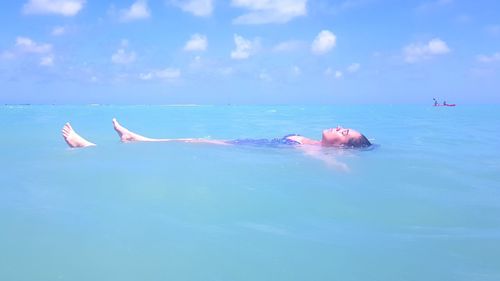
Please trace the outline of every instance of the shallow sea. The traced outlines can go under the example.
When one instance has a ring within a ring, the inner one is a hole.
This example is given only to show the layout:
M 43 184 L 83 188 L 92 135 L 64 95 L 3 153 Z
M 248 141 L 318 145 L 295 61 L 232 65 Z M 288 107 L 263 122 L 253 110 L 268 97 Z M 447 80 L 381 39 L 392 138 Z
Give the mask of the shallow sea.
M 428 106 L 0 106 L 0 280 L 13 281 L 54 280 L 120 280 L 212 280 L 223 281 L 246 280 L 361 280 L 365 281 L 438 280 L 500 280 L 500 106 L 458 106 L 454 108 L 436 108 Z M 341 125 L 358 129 L 377 145 L 371 150 L 324 150 L 324 155 L 348 166 L 348 171 L 329 166 L 294 149 L 177 143 L 120 143 L 110 123 L 114 116 L 129 129 L 151 137 L 201 137 L 217 139 L 253 138 L 273 138 L 296 132 L 312 138 L 320 137 L 321 129 Z M 99 145 L 84 149 L 69 149 L 60 136 L 60 129 L 68 120 L 81 135 Z

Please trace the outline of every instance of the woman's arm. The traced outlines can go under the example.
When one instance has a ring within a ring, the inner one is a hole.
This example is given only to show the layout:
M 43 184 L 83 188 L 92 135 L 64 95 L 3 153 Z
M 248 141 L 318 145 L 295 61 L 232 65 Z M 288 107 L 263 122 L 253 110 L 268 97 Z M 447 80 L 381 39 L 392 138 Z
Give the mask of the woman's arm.
M 312 145 L 301 145 L 296 147 L 301 150 L 304 154 L 315 159 L 320 160 L 324 163 L 329 167 L 334 168 L 341 171 L 347 172 L 350 170 L 348 166 L 344 163 L 340 162 L 334 158 L 330 155 L 325 154 L 321 147 L 320 146 Z

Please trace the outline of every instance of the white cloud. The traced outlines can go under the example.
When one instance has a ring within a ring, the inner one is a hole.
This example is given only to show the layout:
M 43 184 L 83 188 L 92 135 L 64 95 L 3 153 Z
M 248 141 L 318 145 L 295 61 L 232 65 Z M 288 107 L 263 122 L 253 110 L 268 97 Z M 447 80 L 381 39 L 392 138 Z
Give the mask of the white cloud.
M 257 24 L 280 23 L 285 23 L 296 17 L 306 15 L 307 11 L 306 6 L 307 0 L 232 0 L 231 2 L 232 6 L 248 9 L 249 12 L 238 17 L 233 20 L 233 23 L 238 24 Z
M 491 55 L 492 56 L 482 55 L 478 55 L 477 58 L 478 61 L 484 63 L 500 62 L 500 52 L 498 52 Z
M 49 56 L 45 56 L 41 58 L 40 63 L 41 66 L 53 66 L 54 62 L 54 58 L 53 55 L 47 55 Z
M 338 79 L 342 78 L 343 77 L 343 73 L 340 71 L 335 71 L 335 78 Z
M 113 63 L 120 64 L 128 64 L 134 62 L 136 58 L 136 56 L 134 52 L 129 52 L 127 53 L 125 49 L 120 48 L 113 54 L 111 58 Z
M 73 16 L 77 14 L 83 7 L 85 0 L 29 0 L 23 7 L 23 13 L 28 14 L 57 14 L 65 16 Z
M 404 47 L 403 52 L 404 60 L 408 63 L 414 63 L 418 62 L 422 60 L 429 59 L 433 57 L 438 55 L 442 55 L 446 54 L 450 52 L 450 50 L 446 43 L 442 40 L 438 38 L 434 38 L 425 44 L 419 43 L 414 43 Z
M 328 53 L 329 51 L 335 47 L 336 43 L 336 36 L 330 31 L 326 30 L 322 30 L 317 36 L 314 40 L 311 46 L 311 50 L 313 54 L 320 55 Z
M 52 50 L 52 45 L 44 43 L 37 43 L 30 39 L 31 38 L 23 37 L 17 37 L 16 40 L 16 48 L 21 52 L 28 53 L 32 53 L 43 54 L 50 53 Z
M 292 41 L 285 41 L 280 43 L 273 47 L 273 51 L 278 52 L 289 52 L 294 51 L 300 49 L 303 45 L 303 43 L 304 42 L 291 40 Z
M 39 56 L 41 66 L 52 66 L 54 63 L 54 58 L 53 49 L 51 44 L 43 43 L 38 43 L 27 37 L 20 36 L 16 38 L 15 47 L 9 50 L 2 52 L 1 57 L 3 59 L 14 59 L 20 57 L 32 55 Z
M 165 68 L 167 69 L 160 70 L 156 72 L 156 76 L 161 79 L 175 79 L 180 77 L 181 73 L 179 69 L 169 68 Z
M 207 38 L 205 35 L 197 34 L 193 34 L 190 39 L 190 40 L 185 43 L 184 50 L 187 51 L 204 51 L 207 49 L 208 43 Z
M 121 47 L 125 48 L 128 47 L 129 43 L 127 39 L 122 39 L 120 42 Z
M 147 73 L 141 73 L 139 74 L 139 78 L 142 80 L 151 80 L 153 77 L 153 73 L 151 72 Z
M 213 11 L 213 0 L 172 0 L 172 4 L 181 8 L 183 11 L 188 12 L 196 16 L 206 17 L 211 15 Z
M 259 79 L 261 79 L 263 81 L 270 82 L 272 81 L 272 77 L 268 74 L 266 70 L 262 70 L 264 71 L 261 71 L 259 75 Z
M 257 42 L 253 42 L 240 36 L 236 34 L 234 36 L 234 40 L 236 47 L 236 49 L 231 52 L 231 58 L 234 59 L 246 59 L 254 52 L 257 47 L 258 43 Z
M 189 64 L 190 65 L 188 65 L 190 69 L 198 70 L 203 68 L 204 67 L 205 67 L 206 62 L 203 60 L 201 56 L 195 56 Z
M 51 35 L 56 36 L 60 36 L 66 33 L 66 28 L 61 26 L 57 26 L 52 29 Z
M 349 67 L 348 65 L 347 71 L 351 73 L 355 73 L 356 72 L 360 69 L 361 65 L 358 63 L 355 63 L 351 64 Z
M 151 80 L 155 78 L 157 79 L 168 80 L 174 80 L 180 77 L 182 72 L 178 69 L 174 68 L 164 68 L 166 69 L 156 70 L 147 73 L 143 73 L 139 74 L 139 78 L 143 80 Z
M 146 0 L 137 0 L 136 2 L 131 5 L 128 9 L 124 9 L 120 11 L 120 20 L 123 21 L 131 21 L 135 20 L 146 19 L 150 17 L 150 10 L 149 8 Z
M 341 79 L 343 76 L 343 72 L 342 72 L 338 70 L 334 71 L 331 67 L 329 67 L 324 71 L 324 75 L 327 76 L 331 77 L 332 76 L 336 78 L 337 79 Z
M 129 64 L 135 61 L 136 57 L 136 55 L 134 51 L 127 52 L 126 49 L 128 46 L 128 41 L 124 39 L 124 40 L 121 41 L 121 46 L 111 57 L 112 62 L 116 64 Z

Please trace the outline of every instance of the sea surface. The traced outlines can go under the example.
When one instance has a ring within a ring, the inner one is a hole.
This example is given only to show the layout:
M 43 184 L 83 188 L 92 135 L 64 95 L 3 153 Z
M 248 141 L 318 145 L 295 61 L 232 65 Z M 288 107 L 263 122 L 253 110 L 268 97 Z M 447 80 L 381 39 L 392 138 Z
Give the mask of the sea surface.
M 408 106 L 41 106 L 0 106 L 0 280 L 10 281 L 95 280 L 117 281 L 142 280 L 264 281 L 323 280 L 354 281 L 389 281 L 431 280 L 500 281 L 500 106 L 460 106 L 454 107 Z M 110 122 L 114 116 L 129 129 L 147 136 L 169 138 L 195 137 L 217 139 L 274 138 L 295 132 L 313 138 L 320 138 L 322 129 L 339 125 L 358 129 L 376 145 L 368 150 L 325 149 L 321 155 L 342 165 L 329 165 L 294 148 L 255 147 L 181 143 L 121 143 Z M 59 131 L 68 120 L 78 133 L 98 145 L 83 149 L 69 149 Z

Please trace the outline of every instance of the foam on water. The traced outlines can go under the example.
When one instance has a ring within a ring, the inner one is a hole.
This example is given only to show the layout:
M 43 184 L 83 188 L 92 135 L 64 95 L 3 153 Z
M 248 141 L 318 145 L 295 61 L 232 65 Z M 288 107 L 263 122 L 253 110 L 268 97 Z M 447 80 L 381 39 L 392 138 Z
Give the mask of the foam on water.
M 333 280 L 500 280 L 500 151 L 496 148 L 500 142 L 500 108 L 496 106 L 441 108 L 414 106 L 111 106 L 0 106 L 0 170 L 0 280 Z M 120 143 L 110 124 L 114 116 L 130 129 L 151 137 L 207 137 L 215 139 L 270 138 L 296 133 L 311 137 L 320 137 L 321 130 L 339 124 L 357 129 L 376 141 L 377 147 L 367 151 L 345 150 L 326 150 L 325 154 L 349 166 L 349 172 L 337 170 L 296 150 L 237 146 L 233 147 L 174 143 Z M 68 149 L 60 136 L 60 128 L 68 120 L 81 135 L 99 145 L 89 149 Z

